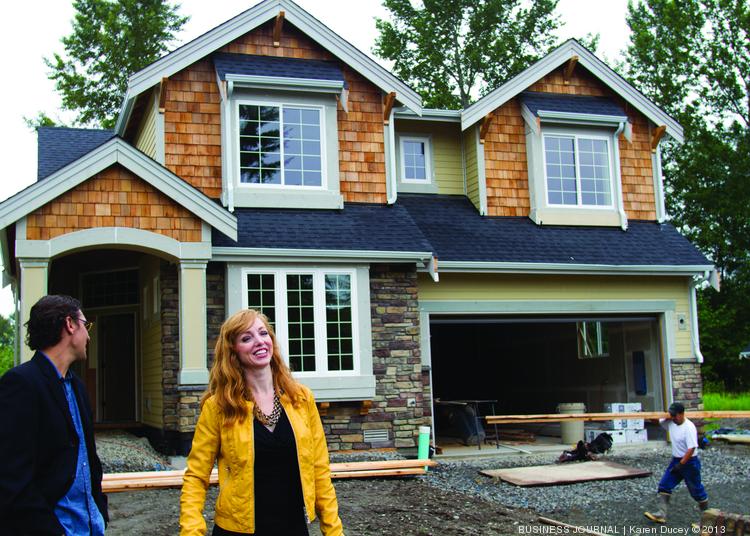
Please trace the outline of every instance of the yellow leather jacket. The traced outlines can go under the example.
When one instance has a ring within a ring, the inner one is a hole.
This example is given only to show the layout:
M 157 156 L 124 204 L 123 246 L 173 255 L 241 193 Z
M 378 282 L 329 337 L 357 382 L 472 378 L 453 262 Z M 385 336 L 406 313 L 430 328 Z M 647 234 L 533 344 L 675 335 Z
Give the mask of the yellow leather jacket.
M 180 531 L 181 536 L 203 536 L 207 529 L 202 512 L 211 471 L 217 458 L 220 490 L 215 509 L 215 522 L 226 530 L 251 534 L 255 532 L 254 492 L 253 403 L 248 401 L 248 418 L 242 423 L 236 422 L 231 426 L 224 426 L 222 413 L 212 396 L 204 403 L 195 431 L 192 446 L 188 459 L 181 496 Z M 343 535 L 342 523 L 339 517 L 336 495 L 330 478 L 329 459 L 324 433 L 313 395 L 304 385 L 302 398 L 295 407 L 286 395 L 281 395 L 281 402 L 294 432 L 305 508 L 308 520 L 314 520 L 316 512 L 320 518 L 320 528 L 324 535 L 338 536 Z

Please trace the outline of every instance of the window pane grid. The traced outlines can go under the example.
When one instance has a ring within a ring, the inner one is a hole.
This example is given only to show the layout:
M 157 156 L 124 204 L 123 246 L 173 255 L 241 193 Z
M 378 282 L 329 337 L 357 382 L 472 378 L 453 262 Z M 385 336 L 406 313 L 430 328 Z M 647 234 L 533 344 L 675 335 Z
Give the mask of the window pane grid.
M 322 186 L 322 161 L 321 110 L 280 106 L 239 105 L 240 182 L 247 184 L 268 184 L 296 186 Z
M 349 275 L 343 274 L 325 274 L 326 311 L 326 327 L 328 358 L 328 370 L 353 370 L 352 306 L 351 299 L 351 279 Z
M 274 274 L 247 274 L 248 301 L 248 308 L 256 310 L 264 314 L 273 322 L 275 321 L 276 312 L 275 311 L 275 295 Z
M 286 278 L 287 288 L 287 298 L 289 358 L 290 367 L 296 372 L 306 372 L 315 371 L 315 328 L 313 290 L 313 276 L 309 274 L 287 274 Z
M 421 141 L 404 141 L 402 145 L 403 151 L 405 180 L 427 180 L 426 161 L 426 152 L 425 143 Z
M 608 140 L 568 136 L 545 136 L 544 141 L 547 193 L 547 202 L 552 205 L 566 205 L 607 206 L 611 205 L 611 181 Z

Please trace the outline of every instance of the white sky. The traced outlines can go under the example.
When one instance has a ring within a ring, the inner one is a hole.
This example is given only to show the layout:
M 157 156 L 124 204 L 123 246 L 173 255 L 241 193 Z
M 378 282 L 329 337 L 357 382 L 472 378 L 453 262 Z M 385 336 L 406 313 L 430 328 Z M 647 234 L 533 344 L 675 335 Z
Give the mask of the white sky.
M 9 2 L 3 7 L 4 15 L 0 20 L 0 50 L 4 50 L 5 82 L 0 85 L 0 126 L 0 160 L 2 164 L 0 183 L 0 200 L 4 200 L 35 181 L 37 165 L 36 134 L 26 127 L 23 117 L 36 117 L 38 111 L 70 121 L 73 116 L 59 113 L 60 100 L 47 76 L 48 70 L 42 59 L 62 50 L 61 38 L 70 33 L 74 11 L 71 2 L 64 0 L 34 0 L 25 2 Z M 601 36 L 598 55 L 606 60 L 617 58 L 628 42 L 628 29 L 625 22 L 627 0 L 560 0 L 558 9 L 564 25 L 559 34 L 561 40 L 598 32 Z M 296 0 L 298 4 L 359 49 L 371 55 L 374 41 L 377 35 L 374 17 L 388 18 L 380 0 Z M 180 44 L 191 40 L 254 5 L 254 0 L 181 0 L 181 13 L 192 17 L 179 36 Z M 14 309 L 9 288 L 0 290 L 0 314 L 7 315 Z

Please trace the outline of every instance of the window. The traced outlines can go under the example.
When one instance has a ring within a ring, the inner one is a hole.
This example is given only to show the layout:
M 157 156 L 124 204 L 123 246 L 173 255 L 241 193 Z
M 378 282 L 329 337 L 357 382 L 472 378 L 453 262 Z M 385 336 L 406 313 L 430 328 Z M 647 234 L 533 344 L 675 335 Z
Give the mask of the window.
M 400 144 L 401 168 L 401 181 L 405 183 L 424 184 L 429 184 L 431 181 L 431 166 L 430 143 L 429 138 L 419 137 L 400 137 Z
M 91 308 L 96 307 L 119 306 L 137 304 L 139 299 L 138 278 L 138 270 L 122 270 L 118 271 L 89 273 L 81 276 L 82 302 L 83 306 Z
M 299 188 L 322 188 L 324 184 L 322 108 L 285 105 L 242 104 L 238 104 L 239 143 L 239 180 L 241 185 L 285 186 Z
M 328 373 L 339 373 L 350 374 L 357 370 L 358 352 L 355 285 L 355 270 L 327 270 L 321 269 L 303 270 L 291 268 L 287 270 L 244 270 L 244 279 L 246 300 L 244 306 L 259 310 L 270 318 L 275 327 L 280 344 L 291 368 L 297 375 L 318 375 Z
M 607 325 L 597 321 L 577 322 L 578 355 L 579 359 L 597 358 L 609 356 L 608 347 L 608 332 Z
M 612 207 L 612 180 L 610 151 L 608 139 L 578 136 L 544 135 L 545 170 L 547 193 L 547 204 L 552 205 L 596 207 Z

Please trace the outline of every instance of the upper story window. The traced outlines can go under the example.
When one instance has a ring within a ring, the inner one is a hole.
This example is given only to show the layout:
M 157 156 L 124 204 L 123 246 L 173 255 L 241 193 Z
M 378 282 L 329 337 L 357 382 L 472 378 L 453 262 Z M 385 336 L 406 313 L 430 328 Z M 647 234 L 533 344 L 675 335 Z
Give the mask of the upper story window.
M 545 176 L 547 204 L 557 206 L 612 207 L 612 159 L 607 138 L 575 135 L 544 135 Z
M 320 188 L 325 185 L 324 175 L 323 152 L 324 134 L 321 124 L 322 108 L 286 105 L 240 104 L 238 106 L 240 185 L 269 185 L 299 188 L 306 187 Z
M 427 184 L 431 182 L 432 173 L 431 169 L 430 140 L 426 137 L 400 137 L 400 144 L 401 166 L 401 180 L 406 183 Z

